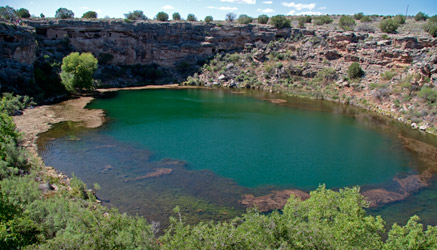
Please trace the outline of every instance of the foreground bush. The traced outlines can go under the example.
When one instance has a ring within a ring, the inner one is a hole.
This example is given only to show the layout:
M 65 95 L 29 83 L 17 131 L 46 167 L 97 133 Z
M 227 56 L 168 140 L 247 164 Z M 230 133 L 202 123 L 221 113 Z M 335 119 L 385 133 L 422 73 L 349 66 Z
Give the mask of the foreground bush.
M 414 19 L 417 21 L 425 21 L 429 18 L 427 14 L 426 16 L 426 14 L 422 12 L 418 12 L 415 16 Z
M 80 54 L 77 52 L 73 52 L 64 58 L 61 68 L 62 70 L 60 75 L 62 80 L 62 82 L 67 90 L 73 93 L 92 90 L 93 85 L 93 76 L 97 68 L 97 59 L 90 53 L 84 53 Z
M 432 16 L 434 17 L 429 18 L 428 22 L 424 25 L 424 30 L 430 34 L 431 36 L 436 37 L 437 37 L 437 16 Z
M 270 22 L 270 23 L 278 29 L 290 27 L 291 25 L 290 26 L 291 21 L 284 16 L 282 15 L 278 15 L 271 17 Z
M 382 32 L 389 33 L 395 33 L 398 27 L 399 27 L 399 23 L 392 19 L 393 18 L 387 18 L 389 19 L 385 19 L 380 22 L 379 26 Z
M 339 27 L 346 31 L 350 31 L 354 29 L 355 25 L 355 20 L 350 16 L 342 16 L 339 21 Z

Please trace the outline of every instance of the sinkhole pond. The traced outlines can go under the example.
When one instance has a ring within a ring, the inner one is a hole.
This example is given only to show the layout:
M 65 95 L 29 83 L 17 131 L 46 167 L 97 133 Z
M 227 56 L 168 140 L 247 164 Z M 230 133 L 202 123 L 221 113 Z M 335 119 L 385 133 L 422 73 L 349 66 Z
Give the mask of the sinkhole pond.
M 104 109 L 107 120 L 102 127 L 95 129 L 85 129 L 78 124 L 67 122 L 56 125 L 49 131 L 39 136 L 38 143 L 39 152 L 45 163 L 69 175 L 75 174 L 90 187 L 97 182 L 101 187 L 96 196 L 105 204 L 131 214 L 138 214 L 165 227 L 174 207 L 180 206 L 182 215 L 192 224 L 202 220 L 218 220 L 229 219 L 244 212 L 246 208 L 241 202 L 243 195 L 250 194 L 256 197 L 268 194 L 275 190 L 294 189 L 310 191 L 325 183 L 328 188 L 338 188 L 358 185 L 363 188 L 388 187 L 395 176 L 419 174 L 428 168 L 417 152 L 406 147 L 403 138 L 413 138 L 435 146 L 435 138 L 411 130 L 389 119 L 345 105 L 275 95 L 263 92 L 197 89 L 148 89 L 111 92 L 87 105 L 91 109 Z M 432 203 L 436 201 L 435 182 L 431 181 L 431 185 L 400 202 L 370 210 L 406 220 L 415 213 L 425 218 L 426 223 L 436 223 L 437 212 Z M 419 210 L 415 205 L 423 195 L 427 205 L 421 204 Z

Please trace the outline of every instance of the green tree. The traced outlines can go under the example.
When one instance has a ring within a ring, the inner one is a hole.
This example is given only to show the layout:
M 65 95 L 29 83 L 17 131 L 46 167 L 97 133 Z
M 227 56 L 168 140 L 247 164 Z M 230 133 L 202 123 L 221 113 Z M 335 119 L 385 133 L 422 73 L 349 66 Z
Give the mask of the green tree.
M 213 21 L 213 17 L 211 16 L 206 16 L 205 18 L 205 22 L 208 23 L 212 22 Z
M 40 15 L 40 18 L 45 18 L 45 16 L 42 12 Z
M 130 12 L 126 14 L 124 14 L 127 19 L 130 20 L 147 20 L 148 18 L 144 15 L 143 11 L 139 10 L 135 10 L 132 12 Z
M 398 14 L 400 15 L 395 15 L 397 16 L 393 17 L 394 22 L 395 21 L 400 25 L 401 25 L 405 24 L 406 20 L 406 17 L 404 15 Z
M 73 11 L 69 10 L 65 8 L 60 8 L 56 11 L 55 16 L 55 18 L 62 19 L 67 19 L 74 18 L 74 14 Z
M 350 79 L 356 79 L 362 77 L 364 75 L 364 71 L 361 68 L 359 63 L 358 62 L 354 62 L 349 66 L 348 71 L 348 75 Z
M 332 23 L 333 21 L 333 19 L 327 15 L 323 16 L 314 17 L 313 20 L 314 24 L 318 25 L 322 25 Z
M 243 24 L 248 24 L 252 22 L 253 20 L 253 18 L 248 16 L 249 15 L 243 14 L 242 14 L 238 17 L 237 21 L 238 23 Z
M 187 21 L 191 21 L 192 22 L 197 21 L 197 17 L 193 14 L 188 14 L 187 17 Z
M 356 24 L 354 19 L 350 16 L 346 16 L 344 15 L 340 18 L 339 23 L 340 28 L 341 28 L 346 31 L 350 31 L 354 29 L 355 25 Z
M 426 21 L 429 17 L 429 16 L 422 12 L 418 12 L 415 16 L 414 19 L 417 21 Z
M 89 12 L 85 12 L 82 17 L 83 18 L 88 18 L 90 19 L 97 18 L 98 15 L 97 12 L 93 11 L 87 11 Z
M 353 16 L 355 20 L 362 20 L 360 19 L 364 17 L 364 13 L 363 12 L 359 12 L 359 13 L 354 14 L 354 16 Z
M 379 25 L 380 28 L 382 32 L 389 33 L 395 33 L 398 27 L 399 27 L 399 23 L 391 18 L 387 18 L 387 19 L 382 20 Z
M 437 15 L 432 17 L 428 19 L 428 22 L 424 25 L 423 29 L 431 35 L 431 36 L 436 37 L 437 37 Z
M 229 22 L 233 22 L 237 17 L 238 16 L 234 13 L 230 12 L 231 13 L 227 13 L 225 17 L 225 20 Z
M 368 23 L 372 21 L 371 17 L 369 16 L 363 16 L 360 20 L 360 22 L 364 23 Z
M 168 21 L 169 19 L 169 15 L 167 13 L 163 12 L 159 12 L 156 16 L 156 20 L 161 21 Z
M 15 9 L 7 5 L 8 6 L 1 6 L 0 9 L 0 17 L 4 19 L 15 19 L 17 16 Z
M 292 22 L 284 16 L 282 15 L 277 15 L 270 18 L 270 23 L 278 29 L 291 27 L 290 23 Z
M 174 12 L 176 13 L 173 13 L 172 18 L 173 20 L 177 21 L 181 20 L 181 17 L 179 13 L 178 12 Z
M 20 8 L 16 13 L 18 17 L 23 18 L 30 18 L 31 16 L 28 10 L 24 8 Z
M 73 93 L 80 92 L 84 90 L 89 91 L 93 86 L 93 76 L 97 68 L 98 60 L 90 53 L 85 53 L 79 54 L 78 52 L 74 52 L 63 58 L 63 62 L 61 68 L 61 75 L 62 82 L 67 90 Z
M 267 15 L 263 14 L 261 15 L 259 15 L 258 18 L 258 23 L 263 24 L 267 24 L 269 20 L 269 17 Z

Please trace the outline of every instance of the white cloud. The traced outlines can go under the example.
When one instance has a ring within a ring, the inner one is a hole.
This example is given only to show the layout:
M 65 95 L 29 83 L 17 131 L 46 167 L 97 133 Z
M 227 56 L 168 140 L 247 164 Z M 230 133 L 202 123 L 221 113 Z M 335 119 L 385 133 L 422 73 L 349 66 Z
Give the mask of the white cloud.
M 320 15 L 324 14 L 320 12 L 308 11 L 304 11 L 306 12 L 301 12 L 295 14 L 297 15 Z
M 166 5 L 162 7 L 162 9 L 167 10 L 173 10 L 174 8 L 174 7 L 170 5 Z
M 261 3 L 268 4 L 272 4 L 274 2 L 270 1 L 265 1 Z
M 213 9 L 225 11 L 235 11 L 239 9 L 235 7 L 221 7 L 209 6 L 206 8 L 211 9 Z
M 221 0 L 219 1 L 224 2 L 237 3 L 252 4 L 256 4 L 256 0 Z
M 295 9 L 297 10 L 301 10 L 306 9 L 311 10 L 315 8 L 316 6 L 316 4 L 315 3 L 307 4 L 296 3 L 292 2 L 288 3 L 287 2 L 283 2 L 282 5 L 286 7 L 290 7 Z
M 319 10 L 324 10 L 328 8 L 324 6 L 322 7 L 320 7 Z
M 79 9 L 86 10 L 89 8 L 85 6 L 83 7 L 79 7 L 81 8 Z
M 257 9 L 258 12 L 266 13 L 270 13 L 275 12 L 273 9 L 268 8 L 266 9 Z
M 288 15 L 295 15 L 296 11 L 295 10 L 291 10 L 291 11 L 286 14 Z
M 102 13 L 102 10 L 100 9 L 98 9 L 94 11 L 97 13 L 100 14 Z

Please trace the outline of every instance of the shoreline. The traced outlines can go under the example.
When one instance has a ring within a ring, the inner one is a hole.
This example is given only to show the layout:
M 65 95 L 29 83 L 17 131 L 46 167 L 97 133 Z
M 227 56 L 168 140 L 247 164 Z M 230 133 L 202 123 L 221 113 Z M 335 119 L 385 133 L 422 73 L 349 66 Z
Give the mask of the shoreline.
M 102 126 L 105 120 L 105 114 L 103 110 L 97 109 L 86 109 L 85 107 L 96 98 L 88 96 L 68 100 L 57 104 L 40 106 L 30 109 L 26 109 L 22 115 L 13 117 L 18 131 L 23 134 L 23 138 L 22 145 L 27 148 L 30 152 L 42 161 L 38 153 L 36 142 L 39 134 L 46 132 L 51 129 L 54 124 L 67 121 L 80 122 L 85 128 L 96 128 Z M 377 187 L 360 192 L 369 201 L 370 207 L 377 207 L 405 199 L 415 192 L 428 186 L 433 174 L 436 170 L 432 167 L 428 169 L 424 170 L 421 174 L 409 175 L 401 179 L 396 176 L 391 180 L 401 187 L 395 191 Z M 278 209 L 282 209 L 291 194 L 301 199 L 307 199 L 310 195 L 298 189 L 286 189 L 284 190 L 276 190 L 266 195 L 255 197 L 250 194 L 243 194 L 240 203 L 247 207 L 252 207 L 257 206 L 261 212 L 265 212 Z M 182 86 L 175 84 L 169 85 L 152 85 L 137 87 L 116 88 L 104 89 L 96 89 L 99 94 L 109 92 L 123 90 L 160 89 L 184 89 L 193 88 L 197 89 L 205 87 L 193 86 Z M 280 99 L 264 99 L 264 101 L 269 101 L 276 104 L 280 104 L 287 101 Z M 437 158 L 437 148 L 431 154 Z M 54 171 L 54 168 L 46 166 L 46 169 Z

